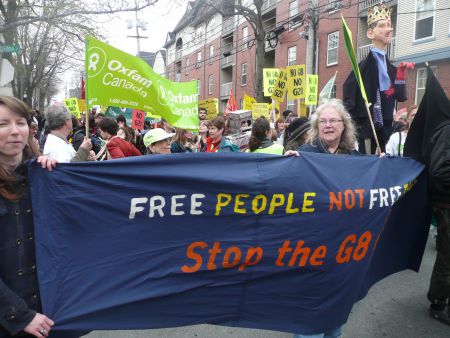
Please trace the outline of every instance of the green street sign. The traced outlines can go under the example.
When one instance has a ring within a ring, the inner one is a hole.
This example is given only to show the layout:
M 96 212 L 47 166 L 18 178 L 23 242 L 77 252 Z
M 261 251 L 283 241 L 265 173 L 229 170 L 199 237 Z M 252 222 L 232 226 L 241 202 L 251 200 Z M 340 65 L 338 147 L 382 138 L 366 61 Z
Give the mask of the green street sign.
M 21 49 L 20 45 L 16 44 L 12 45 L 0 45 L 0 52 L 3 53 L 18 53 L 22 50 Z

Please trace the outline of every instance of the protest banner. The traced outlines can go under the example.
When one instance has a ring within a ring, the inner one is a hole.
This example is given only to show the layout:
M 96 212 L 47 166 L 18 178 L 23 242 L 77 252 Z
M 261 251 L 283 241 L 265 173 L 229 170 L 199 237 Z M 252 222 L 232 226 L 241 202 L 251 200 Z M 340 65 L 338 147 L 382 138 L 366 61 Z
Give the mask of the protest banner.
M 307 105 L 316 105 L 317 103 L 318 87 L 318 75 L 308 74 L 306 78 L 306 83 L 305 104 Z
M 429 224 L 426 177 L 419 174 L 424 166 L 411 159 L 398 157 L 332 156 L 326 154 L 302 153 L 300 157 L 272 156 L 264 154 L 214 154 L 200 153 L 195 156 L 184 154 L 177 156 L 145 156 L 98 163 L 61 163 L 50 173 L 35 162 L 28 167 L 34 216 L 39 285 L 43 312 L 55 321 L 55 330 L 136 329 L 169 327 L 205 323 L 305 333 L 325 332 L 345 323 L 354 303 L 365 296 L 371 285 L 388 275 L 406 269 L 418 270 L 428 236 Z M 206 171 L 209 184 L 204 184 Z
M 281 68 L 279 74 L 278 79 L 277 77 L 275 88 L 274 86 L 271 98 L 279 102 L 284 102 L 285 97 L 287 90 L 288 72 L 287 74 L 286 69 Z
M 254 120 L 260 117 L 266 117 L 264 118 L 270 119 L 270 113 L 269 104 L 267 103 L 253 103 L 252 106 L 252 119 Z
M 198 104 L 199 108 L 203 108 L 207 110 L 206 119 L 210 120 L 218 116 L 219 111 L 218 104 L 218 99 L 216 98 L 209 98 L 204 100 L 200 100 Z
M 246 94 L 244 96 L 243 110 L 252 110 L 252 105 L 257 102 L 256 99 L 251 97 Z
M 198 96 L 197 81 L 185 82 L 173 82 L 155 73 L 151 67 L 143 60 L 113 47 L 91 37 L 86 37 L 86 71 L 87 75 L 86 86 L 86 95 L 90 104 L 100 104 L 124 107 L 146 111 L 160 115 L 175 127 L 194 130 L 198 130 Z
M 305 96 L 305 86 L 306 66 L 303 64 L 301 65 L 288 66 L 286 69 L 288 76 L 287 88 L 288 98 L 294 100 L 306 97 Z
M 78 105 L 78 99 L 76 98 L 67 98 L 69 99 L 64 99 L 64 104 L 70 113 L 77 118 L 81 117 L 80 116 L 80 111 Z
M 131 127 L 134 129 L 143 130 L 144 128 L 144 122 L 146 115 L 146 113 L 142 111 L 138 110 L 133 110 L 132 113 L 132 122 Z
M 272 96 L 273 88 L 275 87 L 279 74 L 279 69 L 275 68 L 264 68 L 263 71 L 263 78 L 264 96 L 266 97 L 270 97 Z

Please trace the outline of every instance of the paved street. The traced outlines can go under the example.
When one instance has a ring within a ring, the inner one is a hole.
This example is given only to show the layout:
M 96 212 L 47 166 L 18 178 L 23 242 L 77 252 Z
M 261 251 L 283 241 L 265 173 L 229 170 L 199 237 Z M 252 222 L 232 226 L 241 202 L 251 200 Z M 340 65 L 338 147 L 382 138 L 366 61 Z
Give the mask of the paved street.
M 409 271 L 402 272 L 385 279 L 374 286 L 367 297 L 355 305 L 348 322 L 344 327 L 344 338 L 376 338 L 381 337 L 406 338 L 439 338 L 450 337 L 450 327 L 440 323 L 430 318 L 427 311 L 428 305 L 426 298 L 426 293 L 435 256 L 435 247 L 434 241 L 430 239 L 427 246 L 421 269 L 419 274 Z M 284 338 L 293 337 L 290 334 L 260 330 L 251 330 L 208 325 L 198 325 L 179 328 L 139 331 L 95 331 L 85 337 L 88 338 L 141 338 L 145 337 L 182 338 L 228 338 L 235 337 L 258 338 Z

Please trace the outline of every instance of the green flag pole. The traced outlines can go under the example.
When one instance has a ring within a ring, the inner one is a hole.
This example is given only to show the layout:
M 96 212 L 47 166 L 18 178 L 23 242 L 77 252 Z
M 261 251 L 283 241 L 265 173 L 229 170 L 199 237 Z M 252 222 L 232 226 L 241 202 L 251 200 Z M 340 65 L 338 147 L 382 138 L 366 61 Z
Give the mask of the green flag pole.
M 352 35 L 351 31 L 348 27 L 346 22 L 343 16 L 341 16 L 342 20 L 343 27 L 345 48 L 348 56 L 350 60 L 352 67 L 354 73 L 360 89 L 366 108 L 373 134 L 377 147 L 381 153 L 381 148 L 378 140 L 370 111 L 370 105 L 368 101 L 364 85 L 358 65 L 356 58 L 354 49 L 352 41 Z

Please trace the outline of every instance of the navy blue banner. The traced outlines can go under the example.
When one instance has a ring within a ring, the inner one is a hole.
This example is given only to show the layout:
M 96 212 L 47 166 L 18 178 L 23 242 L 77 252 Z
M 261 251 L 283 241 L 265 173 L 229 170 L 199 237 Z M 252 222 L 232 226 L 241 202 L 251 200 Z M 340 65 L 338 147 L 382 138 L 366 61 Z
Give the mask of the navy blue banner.
M 94 163 L 58 164 L 56 170 L 49 172 L 32 163 L 30 174 L 35 219 L 39 278 L 44 313 L 54 320 L 59 330 L 160 328 L 205 323 L 306 333 L 324 332 L 346 322 L 354 302 L 364 297 L 371 285 L 389 274 L 406 269 L 419 269 L 429 227 L 426 182 L 418 177 L 424 167 L 412 159 L 339 156 L 304 153 L 298 158 L 266 155 L 265 154 L 196 154 L 156 155 Z

